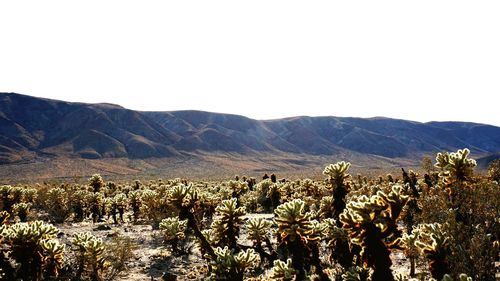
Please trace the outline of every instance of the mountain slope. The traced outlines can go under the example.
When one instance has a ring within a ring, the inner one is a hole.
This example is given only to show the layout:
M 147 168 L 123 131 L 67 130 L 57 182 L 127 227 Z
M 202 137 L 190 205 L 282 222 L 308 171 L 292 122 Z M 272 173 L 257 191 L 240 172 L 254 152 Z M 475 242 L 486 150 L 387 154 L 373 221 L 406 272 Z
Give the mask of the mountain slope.
M 111 104 L 84 104 L 44 99 L 11 93 L 0 93 L 0 163 L 30 162 L 42 158 L 60 157 L 98 159 L 118 158 L 141 159 L 177 157 L 207 153 L 222 154 L 228 153 L 240 155 L 348 155 L 355 154 L 392 159 L 402 159 L 444 150 L 450 151 L 466 147 L 481 156 L 500 152 L 500 128 L 488 125 L 462 122 L 435 122 L 425 123 L 385 118 L 295 117 L 272 120 L 255 120 L 241 116 L 198 111 L 146 112 L 135 111 Z

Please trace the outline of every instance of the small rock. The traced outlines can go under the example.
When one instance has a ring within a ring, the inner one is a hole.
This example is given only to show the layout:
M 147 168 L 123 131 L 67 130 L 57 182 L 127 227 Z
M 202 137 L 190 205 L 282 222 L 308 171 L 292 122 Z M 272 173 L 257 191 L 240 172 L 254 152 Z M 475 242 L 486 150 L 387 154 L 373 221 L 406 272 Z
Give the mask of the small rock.
M 97 226 L 94 230 L 99 231 L 111 230 L 112 228 L 110 226 L 106 225 L 101 225 Z

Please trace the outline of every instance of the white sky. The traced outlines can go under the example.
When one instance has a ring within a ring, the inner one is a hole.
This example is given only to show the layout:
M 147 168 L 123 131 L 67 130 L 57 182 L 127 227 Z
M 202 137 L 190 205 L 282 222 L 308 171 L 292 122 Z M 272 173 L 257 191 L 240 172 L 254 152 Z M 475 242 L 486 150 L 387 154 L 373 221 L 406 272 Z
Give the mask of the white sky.
M 500 1 L 291 1 L 254 0 L 206 1 L 109 1 L 44 1 L 0 1 L 0 90 L 69 101 L 116 103 L 131 109 L 148 110 L 170 110 L 193 109 L 239 114 L 258 119 L 264 119 L 300 115 L 369 116 L 383 116 L 421 121 L 438 120 L 472 121 L 500 125 L 499 103 L 500 81 Z

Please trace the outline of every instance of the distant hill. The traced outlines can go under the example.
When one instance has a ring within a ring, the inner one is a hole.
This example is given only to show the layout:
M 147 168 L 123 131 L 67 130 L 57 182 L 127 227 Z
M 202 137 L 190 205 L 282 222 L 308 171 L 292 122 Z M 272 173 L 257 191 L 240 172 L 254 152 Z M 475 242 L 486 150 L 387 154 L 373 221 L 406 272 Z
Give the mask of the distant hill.
M 500 128 L 490 125 L 461 122 L 434 122 L 424 123 L 379 117 L 374 118 L 308 117 L 303 116 L 271 120 L 255 120 L 241 116 L 197 111 L 151 112 L 133 111 L 114 104 L 84 104 L 45 99 L 12 93 L 0 93 L 0 164 L 25 163 L 57 157 L 92 159 L 110 159 L 123 158 L 132 159 L 175 158 L 206 153 L 217 154 L 229 153 L 239 155 L 304 155 L 319 156 L 356 154 L 383 158 L 387 160 L 411 158 L 440 151 L 452 151 L 466 147 L 470 148 L 474 155 L 485 156 L 500 152 Z

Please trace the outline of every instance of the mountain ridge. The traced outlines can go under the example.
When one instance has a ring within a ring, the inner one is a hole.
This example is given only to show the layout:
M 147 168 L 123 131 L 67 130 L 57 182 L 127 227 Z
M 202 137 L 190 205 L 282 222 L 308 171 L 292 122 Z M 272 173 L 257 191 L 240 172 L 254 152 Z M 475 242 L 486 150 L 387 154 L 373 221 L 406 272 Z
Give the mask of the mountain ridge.
M 293 154 L 307 156 L 365 155 L 387 159 L 407 159 L 444 150 L 451 151 L 467 147 L 476 155 L 485 156 L 500 152 L 500 127 L 470 122 L 420 122 L 382 117 L 365 118 L 325 116 L 315 117 L 301 116 L 264 120 L 258 120 L 235 114 L 226 114 L 192 110 L 170 111 L 135 111 L 114 104 L 104 103 L 93 104 L 61 101 L 11 93 L 0 93 L 0 165 L 24 162 L 35 162 L 42 158 L 65 157 L 69 158 L 98 159 L 124 158 L 131 159 L 172 158 L 204 154 L 271 155 Z

